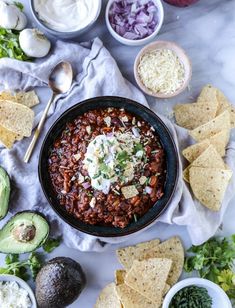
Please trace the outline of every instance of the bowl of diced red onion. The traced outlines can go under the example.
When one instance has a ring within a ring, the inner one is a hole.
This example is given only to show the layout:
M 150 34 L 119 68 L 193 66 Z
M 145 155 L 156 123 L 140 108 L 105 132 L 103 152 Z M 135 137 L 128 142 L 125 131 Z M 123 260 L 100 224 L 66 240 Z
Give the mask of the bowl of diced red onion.
M 142 45 L 148 43 L 154 39 L 158 33 L 162 25 L 164 17 L 164 12 L 162 4 L 160 0 L 109 0 L 106 9 L 106 21 L 107 27 L 112 36 L 117 40 L 122 43 L 126 45 L 133 46 L 137 46 Z

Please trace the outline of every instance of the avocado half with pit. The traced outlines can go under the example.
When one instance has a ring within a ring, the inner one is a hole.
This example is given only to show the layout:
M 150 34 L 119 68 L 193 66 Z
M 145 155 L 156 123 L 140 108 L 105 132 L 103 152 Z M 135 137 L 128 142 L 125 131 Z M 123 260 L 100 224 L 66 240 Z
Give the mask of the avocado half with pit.
M 39 272 L 36 278 L 36 297 L 39 308 L 62 308 L 66 307 L 74 302 L 78 297 L 84 288 L 86 284 L 86 278 L 84 273 L 79 263 L 70 258 L 64 257 L 58 257 L 51 260 L 44 265 Z
M 43 245 L 47 238 L 49 234 L 49 225 L 47 221 L 43 216 L 36 212 L 24 211 L 17 214 L 10 219 L 3 227 L 0 231 L 0 252 L 5 253 L 21 254 L 22 253 L 31 252 Z
M 0 168 L 0 220 L 4 218 L 7 215 L 9 206 L 10 188 L 10 182 L 9 177 L 6 171 L 1 167 Z

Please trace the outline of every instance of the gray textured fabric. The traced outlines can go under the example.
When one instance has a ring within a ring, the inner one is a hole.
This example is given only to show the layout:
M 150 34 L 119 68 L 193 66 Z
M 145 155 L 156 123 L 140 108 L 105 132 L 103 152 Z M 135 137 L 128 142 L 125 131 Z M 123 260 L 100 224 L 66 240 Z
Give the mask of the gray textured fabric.
M 29 164 L 24 164 L 22 160 L 31 138 L 27 138 L 15 144 L 11 150 L 1 148 L 0 163 L 7 171 L 11 177 L 13 186 L 10 207 L 11 214 L 25 209 L 37 210 L 45 214 L 52 223 L 54 233 L 62 232 L 64 240 L 67 246 L 85 251 L 90 250 L 100 251 L 104 248 L 100 242 L 115 243 L 125 241 L 126 237 L 111 239 L 100 239 L 81 233 L 72 228 L 62 221 L 52 210 L 48 204 L 41 190 L 37 175 L 38 157 L 42 141 L 51 124 L 68 108 L 78 102 L 91 97 L 106 95 L 115 95 L 127 97 L 146 105 L 146 100 L 142 93 L 126 80 L 122 76 L 114 60 L 98 38 L 92 42 L 81 45 L 72 43 L 57 41 L 51 54 L 46 58 L 33 63 L 27 63 L 9 59 L 0 59 L 0 84 L 6 88 L 15 90 L 46 86 L 49 73 L 54 66 L 63 59 L 72 63 L 75 76 L 74 83 L 68 96 L 59 98 L 50 110 L 49 115 L 32 158 Z M 214 234 L 221 223 L 224 212 L 235 190 L 234 176 L 229 186 L 221 211 L 217 213 L 213 213 L 206 209 L 192 198 L 188 188 L 182 180 L 182 168 L 180 165 L 180 174 L 176 192 L 168 209 L 157 221 L 173 224 L 186 225 L 193 243 L 200 244 Z M 192 141 L 185 130 L 172 124 L 168 119 L 162 117 L 172 134 L 177 145 L 179 144 L 183 149 Z M 227 153 L 227 163 L 235 171 L 235 145 L 230 143 Z M 38 112 L 35 120 L 36 124 L 40 116 Z M 41 108 L 47 103 L 42 99 Z

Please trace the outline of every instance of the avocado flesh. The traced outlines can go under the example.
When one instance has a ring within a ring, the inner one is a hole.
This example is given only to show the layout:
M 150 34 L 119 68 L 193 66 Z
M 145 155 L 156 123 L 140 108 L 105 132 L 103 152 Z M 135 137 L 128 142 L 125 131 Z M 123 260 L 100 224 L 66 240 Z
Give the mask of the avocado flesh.
M 10 219 L 6 224 L 0 231 L 0 252 L 4 253 L 8 253 L 19 254 L 33 251 L 44 243 L 48 236 L 49 232 L 49 227 L 48 223 L 45 218 L 38 214 L 39 213 L 26 211 L 17 214 Z M 15 228 L 23 224 L 28 226 L 33 225 L 35 228 L 35 235 L 33 239 L 29 241 L 25 242 L 20 241 L 15 238 L 14 233 Z
M 0 220 L 4 218 L 6 215 L 8 211 L 9 205 L 10 187 L 10 182 L 9 177 L 5 170 L 1 167 L 0 168 Z

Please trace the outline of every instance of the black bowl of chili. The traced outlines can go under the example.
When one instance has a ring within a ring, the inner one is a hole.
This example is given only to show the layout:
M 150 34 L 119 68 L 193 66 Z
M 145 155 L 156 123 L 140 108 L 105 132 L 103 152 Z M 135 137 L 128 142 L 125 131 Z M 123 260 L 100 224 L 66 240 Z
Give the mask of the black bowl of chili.
M 166 126 L 156 114 L 146 107 L 130 99 L 119 97 L 105 96 L 86 100 L 75 105 L 63 113 L 54 123 L 45 137 L 41 150 L 39 160 L 39 177 L 42 189 L 49 203 L 54 210 L 66 223 L 83 232 L 100 237 L 114 237 L 127 235 L 138 231 L 147 226 L 159 217 L 169 205 L 177 185 L 179 164 L 177 150 L 171 134 Z M 94 155 L 96 143 L 101 143 L 102 160 L 98 157 L 94 166 L 89 154 Z M 123 180 L 120 170 L 126 172 L 129 167 L 133 167 L 134 173 L 128 173 Z M 115 164 L 111 161 L 114 170 L 109 169 L 110 164 L 109 151 L 115 159 Z M 95 167 L 99 164 L 98 175 Z M 115 174 L 110 175 L 110 171 L 115 170 Z M 115 154 L 111 151 L 115 148 Z M 110 148 L 106 148 L 110 143 Z M 133 140 L 128 138 L 132 136 Z

